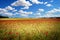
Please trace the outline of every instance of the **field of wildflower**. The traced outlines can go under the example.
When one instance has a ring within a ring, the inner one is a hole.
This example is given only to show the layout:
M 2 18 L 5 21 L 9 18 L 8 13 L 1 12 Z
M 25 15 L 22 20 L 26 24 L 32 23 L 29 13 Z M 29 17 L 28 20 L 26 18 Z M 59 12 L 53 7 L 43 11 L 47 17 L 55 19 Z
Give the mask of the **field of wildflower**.
M 5 20 L 1 19 L 3 20 L 0 19 L 0 40 L 60 40 L 60 19 L 51 19 L 47 18 L 45 19 L 25 19 L 27 20 L 22 19 L 22 20 L 19 19 L 15 20 L 17 19 L 13 20 L 14 19 L 10 20 Z

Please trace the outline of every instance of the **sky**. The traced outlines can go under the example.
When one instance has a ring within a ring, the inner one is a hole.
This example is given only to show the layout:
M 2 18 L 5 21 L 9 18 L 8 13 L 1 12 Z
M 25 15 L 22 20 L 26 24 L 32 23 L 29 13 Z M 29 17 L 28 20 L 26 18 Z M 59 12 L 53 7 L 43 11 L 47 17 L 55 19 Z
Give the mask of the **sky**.
M 0 0 L 0 16 L 8 16 L 10 18 L 36 18 L 49 17 L 60 17 L 60 0 Z

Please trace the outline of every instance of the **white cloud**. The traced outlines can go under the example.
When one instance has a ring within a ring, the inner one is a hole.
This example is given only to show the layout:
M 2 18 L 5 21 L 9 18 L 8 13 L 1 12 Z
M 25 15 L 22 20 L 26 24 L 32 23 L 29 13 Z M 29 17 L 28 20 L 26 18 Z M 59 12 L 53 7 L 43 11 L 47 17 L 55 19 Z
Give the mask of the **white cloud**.
M 13 12 L 16 12 L 18 10 L 14 10 L 16 9 L 11 7 L 12 6 L 8 6 L 4 8 L 0 8 L 0 15 L 5 16 L 12 17 L 16 14 L 11 13 Z M 12 12 L 10 12 L 11 9 Z
M 35 13 L 34 16 L 38 16 L 42 14 L 40 13 Z
M 17 12 L 16 8 L 15 10 L 12 10 L 12 12 Z
M 44 6 L 45 5 L 49 2 L 44 2 Z
M 54 5 L 47 3 L 49 2 L 44 2 L 44 5 L 48 7 L 50 7 Z
M 60 12 L 60 9 L 57 9 L 55 8 L 51 10 L 46 13 L 51 13 Z
M 27 16 L 33 13 L 34 12 L 29 12 L 21 10 L 19 10 L 20 15 L 23 16 Z
M 24 9 L 27 9 L 31 6 L 33 5 L 28 1 L 24 0 L 18 0 L 11 4 L 13 6 L 24 6 L 23 10 Z
M 29 9 L 28 5 L 27 7 L 21 8 L 22 9 Z
M 59 12 L 60 13 L 60 9 L 57 9 L 55 8 L 47 12 L 46 13 L 45 17 L 60 17 L 60 14 L 57 14 Z
M 34 13 L 35 18 L 38 18 L 43 17 L 42 14 L 45 10 L 40 8 L 40 9 L 37 10 L 35 14 Z
M 12 16 L 13 14 L 9 12 L 5 9 L 0 8 L 0 15 L 8 16 Z
M 45 2 L 40 2 L 40 4 L 43 4 Z
M 44 9 L 38 9 L 38 12 L 44 12 Z
M 23 14 L 32 14 L 32 12 L 29 12 L 21 10 L 19 12 Z
M 31 6 L 30 2 L 28 1 L 22 0 L 19 0 L 15 1 L 13 4 L 12 2 L 12 6 Z
M 0 8 L 0 15 L 2 13 L 6 13 L 8 11 L 5 9 Z
M 29 0 L 33 3 L 38 4 L 42 4 L 44 3 L 37 0 Z
M 45 5 L 49 7 L 53 5 L 51 4 L 47 4 L 48 5 Z
M 34 14 L 35 18 L 48 17 L 46 18 L 53 17 L 60 17 L 60 9 L 59 9 L 53 8 L 55 9 L 50 10 L 44 13 L 46 14 L 42 15 L 43 11 L 41 14 L 41 12 L 37 12 Z
M 41 15 L 41 13 L 37 13 L 36 15 Z
M 10 11 L 15 12 L 18 11 L 14 8 L 10 6 L 8 6 L 4 8 L 5 10 L 9 11 L 12 10 Z
M 29 0 L 33 3 L 39 4 L 41 3 L 37 0 Z
M 33 15 L 36 17 L 34 18 L 39 18 L 43 17 L 42 14 L 43 13 L 37 13 Z
M 9 10 L 14 10 L 15 8 L 10 7 L 12 6 L 8 6 L 4 9 Z

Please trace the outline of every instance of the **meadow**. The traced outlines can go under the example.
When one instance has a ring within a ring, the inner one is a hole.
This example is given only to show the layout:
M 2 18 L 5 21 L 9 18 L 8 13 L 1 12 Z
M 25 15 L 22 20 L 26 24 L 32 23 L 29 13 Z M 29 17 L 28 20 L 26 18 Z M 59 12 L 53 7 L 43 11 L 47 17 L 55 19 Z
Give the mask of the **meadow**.
M 0 19 L 0 40 L 60 40 L 60 19 L 56 18 L 58 19 L 54 18 L 44 18 L 30 19 L 13 19 L 9 18 L 11 19 L 8 18 L 6 19 Z

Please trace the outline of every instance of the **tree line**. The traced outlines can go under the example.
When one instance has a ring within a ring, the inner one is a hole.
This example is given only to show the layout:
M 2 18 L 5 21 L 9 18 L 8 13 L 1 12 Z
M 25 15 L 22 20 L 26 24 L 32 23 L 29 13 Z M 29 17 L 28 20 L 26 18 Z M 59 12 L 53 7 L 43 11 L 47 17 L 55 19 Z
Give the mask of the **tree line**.
M 0 16 L 0 18 L 8 18 L 10 17 L 4 16 Z

